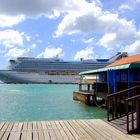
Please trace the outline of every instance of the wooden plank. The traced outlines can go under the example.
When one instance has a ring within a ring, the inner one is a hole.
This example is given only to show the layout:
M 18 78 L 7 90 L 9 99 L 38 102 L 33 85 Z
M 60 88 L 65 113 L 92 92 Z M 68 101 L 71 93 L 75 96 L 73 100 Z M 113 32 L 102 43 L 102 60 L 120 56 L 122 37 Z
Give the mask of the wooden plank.
M 15 138 L 15 131 L 11 131 L 11 132 L 9 136 L 8 140 L 14 140 Z
M 13 140 L 17 139 L 17 136 L 20 135 L 19 132 L 17 134 L 18 124 L 20 123 L 16 122 L 15 122 L 11 131 L 10 136 L 9 134 L 9 139 L 7 140 Z
M 6 131 L 3 136 L 2 139 L 3 140 L 7 140 L 7 139 L 10 134 L 10 132 L 12 128 L 14 123 L 10 123 L 7 129 L 6 130 Z
M 23 130 L 25 131 L 22 131 L 21 136 L 21 140 L 27 140 L 27 131 Z
M 69 140 L 69 139 L 62 127 L 60 123 L 58 122 L 60 121 L 55 121 L 56 126 L 58 129 L 60 133 L 64 140 Z
M 10 132 L 11 131 L 7 131 L 3 134 L 3 138 L 2 136 L 1 140 L 7 140 L 8 136 L 9 138 Z
M 94 129 L 98 130 L 100 134 L 101 132 L 105 137 L 109 139 L 110 137 L 110 139 L 114 139 L 115 138 L 119 140 L 119 139 L 123 139 L 121 140 L 125 139 L 123 135 L 122 137 L 123 133 L 119 132 L 121 133 L 117 134 L 116 131 L 112 131 L 112 127 L 111 129 L 109 125 L 104 126 L 104 123 L 103 125 L 104 122 L 100 122 L 100 120 L 92 120 L 92 121 L 91 123 L 89 119 L 87 122 L 90 126 L 91 127 Z
M 49 122 L 51 123 L 52 127 L 54 130 L 56 136 L 58 140 L 63 140 L 63 137 L 60 132 L 58 128 L 57 130 L 57 127 L 54 121 Z
M 13 140 L 19 140 L 22 134 L 21 131 L 22 131 L 23 123 L 19 122 L 15 133 L 15 139 Z
M 66 134 L 70 140 L 74 140 L 75 139 L 69 130 L 66 126 L 64 122 L 65 121 L 59 121 L 59 122 Z
M 10 123 L 9 122 L 5 122 L 3 126 L 0 131 L 6 131 L 7 128 Z
M 0 131 L 0 138 L 1 140 L 5 132 L 9 125 L 9 122 L 7 122 L 3 124 L 3 126 Z
M 45 139 L 43 129 L 41 122 L 37 122 L 37 126 L 38 130 L 39 140 L 44 140 Z
M 78 136 L 82 139 L 84 138 L 84 135 L 80 132 L 82 131 L 76 131 L 79 129 L 76 128 L 74 123 L 72 122 L 74 121 L 67 121 L 71 128 L 76 132 Z
M 77 133 L 71 126 L 68 122 L 69 121 L 64 121 L 65 124 L 75 139 L 76 140 L 81 140 L 80 136 L 77 135 Z
M 43 131 L 38 131 L 38 134 L 39 140 L 44 140 L 45 138 L 44 139 L 44 135 Z
M 20 123 L 16 122 L 15 122 L 11 131 L 16 131 L 18 127 L 18 124 Z
M 39 122 L 36 122 L 37 127 L 39 131 L 43 130 L 42 124 L 40 120 Z
M 45 140 L 51 140 L 50 136 L 48 132 L 47 127 L 45 121 L 41 121 L 42 126 L 44 135 Z
M 75 131 L 77 132 L 78 136 L 81 136 L 79 137 L 83 140 L 85 139 L 86 140 L 88 138 L 84 135 L 86 134 L 83 134 L 83 130 L 82 130 L 75 124 L 73 120 L 67 122 L 69 123 L 69 124 L 74 130 Z
M 48 129 L 47 128 L 45 121 L 41 121 L 42 129 L 44 130 Z
M 23 122 L 23 124 L 21 136 L 21 140 L 27 140 L 27 136 L 28 124 L 27 122 Z
M 69 120 L 59 121 L 55 121 L 27 122 L 14 122 L 16 123 L 2 122 L 0 124 L 0 140 L 100 140 L 126 140 L 138 140 L 140 139 L 140 135 L 127 135 L 118 130 L 104 121 L 102 120 L 96 119 L 98 120 Z
M 20 121 L 17 128 L 17 131 L 22 131 L 23 125 L 22 121 L 21 123 Z
M 51 140 L 51 138 L 48 131 L 47 130 L 43 130 L 45 140 Z
M 32 131 L 33 130 L 33 126 L 32 122 L 28 122 L 27 126 L 28 124 L 28 129 L 26 130 Z
M 132 139 L 127 135 L 126 135 L 120 131 L 116 129 L 113 129 L 115 128 L 109 125 L 103 121 L 102 120 L 98 120 L 94 121 L 92 120 L 91 119 L 90 124 L 92 123 L 93 124 L 97 124 L 94 126 L 99 128 L 99 126 L 102 126 L 102 129 L 108 133 L 109 134 L 111 134 L 111 137 L 114 138 L 115 138 L 119 140 L 124 140 L 129 139 L 127 140 Z
M 100 134 L 97 130 L 92 128 L 91 126 L 90 128 L 90 125 L 86 123 L 86 120 L 81 120 L 80 122 L 82 123 L 80 124 L 84 126 L 82 127 L 86 130 L 84 131 L 88 131 L 86 132 L 89 133 L 92 137 L 92 138 L 96 140 L 101 139 L 103 140 L 106 139 L 105 137 Z
M 37 125 L 37 123 L 35 122 L 31 123 L 33 124 L 33 131 L 37 131 L 38 130 Z
M 92 123 L 88 120 L 86 120 L 85 123 L 87 123 L 92 130 L 97 133 L 98 133 L 98 137 L 101 137 L 105 139 L 112 140 L 112 136 L 105 131 L 103 127 L 100 126 L 103 126 L 98 124 L 97 126 L 93 121 Z
M 79 121 L 74 120 L 75 123 L 80 130 L 81 128 L 82 133 L 86 136 L 86 140 L 87 139 L 93 140 L 96 139 L 96 136 L 91 134 L 94 134 L 90 132 L 88 128 L 90 126 L 87 127 L 84 125 Z
M 27 131 L 28 127 L 28 126 L 27 122 L 23 122 L 23 126 L 22 131 Z
M 57 140 L 57 138 L 55 132 L 52 127 L 50 122 L 48 120 L 46 123 L 47 129 L 48 127 L 48 132 L 52 140 Z
M 14 140 L 20 140 L 21 132 L 20 131 L 16 131 L 14 135 L 15 135 L 14 138 Z
M 28 130 L 26 133 L 27 137 L 27 140 L 32 140 L 33 135 L 32 130 Z
M 33 131 L 33 140 L 39 140 L 38 133 L 37 131 Z
M 6 122 L 1 122 L 0 125 L 0 130 L 1 130 L 5 123 Z

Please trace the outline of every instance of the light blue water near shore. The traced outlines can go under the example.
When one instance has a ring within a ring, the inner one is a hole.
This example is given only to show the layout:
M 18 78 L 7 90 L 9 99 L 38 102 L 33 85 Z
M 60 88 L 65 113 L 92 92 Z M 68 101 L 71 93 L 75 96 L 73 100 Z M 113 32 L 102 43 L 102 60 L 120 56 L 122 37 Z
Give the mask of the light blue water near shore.
M 82 103 L 75 101 L 73 101 L 73 91 L 78 90 L 78 85 L 69 85 L 49 84 L 45 85 L 39 84 L 0 84 L 0 121 L 23 121 L 52 120 L 73 119 L 86 119 L 105 118 L 106 116 L 106 110 L 100 108 L 87 106 Z

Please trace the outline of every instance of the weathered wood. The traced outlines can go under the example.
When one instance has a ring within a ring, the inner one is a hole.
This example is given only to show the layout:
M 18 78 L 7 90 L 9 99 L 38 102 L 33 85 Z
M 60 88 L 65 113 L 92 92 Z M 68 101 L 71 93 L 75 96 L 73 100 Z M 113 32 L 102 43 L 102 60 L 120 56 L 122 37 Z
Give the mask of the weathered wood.
M 64 140 L 69 140 L 68 136 L 67 135 L 64 131 L 63 128 L 59 122 L 60 121 L 55 121 L 55 123 L 60 132 L 60 133 Z
M 73 92 L 73 100 L 80 101 L 86 104 L 86 105 L 90 105 L 91 104 L 90 97 L 95 95 L 93 93 L 85 92 Z
M 1 140 L 5 132 L 9 125 L 9 122 L 5 122 L 7 123 L 4 123 L 0 131 L 0 138 Z
M 54 129 L 54 131 L 58 140 L 63 140 L 63 138 L 59 130 L 60 129 L 57 129 L 56 123 L 54 121 L 50 121 L 51 124 L 53 129 Z
M 0 140 L 100 140 L 124 140 L 128 139 L 129 140 L 139 140 L 140 136 L 140 135 L 128 135 L 119 130 L 105 122 L 105 121 L 97 119 L 93 120 L 70 120 L 52 121 L 24 122 L 1 122 L 0 125 Z M 124 120 L 119 121 L 123 123 Z
M 2 138 L 2 140 L 6 140 L 10 134 L 10 132 L 12 128 L 14 123 L 10 123 L 7 129 Z
M 75 132 L 77 131 L 74 131 L 68 122 L 69 121 L 64 121 L 65 124 L 73 136 L 74 136 L 75 140 L 80 140 L 81 139 L 79 135 L 78 137 L 78 134 Z

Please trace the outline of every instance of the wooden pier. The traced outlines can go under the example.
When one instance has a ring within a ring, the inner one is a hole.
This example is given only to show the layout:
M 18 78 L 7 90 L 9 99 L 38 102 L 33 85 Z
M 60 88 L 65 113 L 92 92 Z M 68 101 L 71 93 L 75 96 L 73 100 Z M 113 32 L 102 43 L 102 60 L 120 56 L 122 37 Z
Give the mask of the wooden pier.
M 97 119 L 93 119 L 95 120 L 74 120 L 48 121 L 28 122 L 1 122 L 0 125 L 0 140 L 128 140 L 138 140 L 140 137 L 140 135 L 128 135 L 120 131 L 114 127 L 110 125 L 103 120 Z

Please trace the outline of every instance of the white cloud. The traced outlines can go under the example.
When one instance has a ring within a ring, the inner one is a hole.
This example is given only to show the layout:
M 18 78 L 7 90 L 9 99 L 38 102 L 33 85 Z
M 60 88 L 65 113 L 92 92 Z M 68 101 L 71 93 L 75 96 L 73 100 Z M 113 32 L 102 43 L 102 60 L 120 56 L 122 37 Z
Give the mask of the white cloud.
M 121 45 L 123 41 L 127 42 L 131 41 L 135 41 L 139 39 L 138 31 L 137 30 L 135 25 L 133 21 L 129 21 L 124 18 L 118 17 L 120 16 L 116 13 L 112 13 L 108 11 L 104 11 L 102 7 L 102 4 L 100 0 L 91 0 L 90 3 L 85 0 L 32 0 L 26 1 L 28 0 L 15 0 L 11 2 L 12 1 L 6 0 L 1 0 L 0 9 L 0 10 L 1 15 L 8 15 L 13 16 L 11 17 L 16 16 L 18 17 L 14 19 L 10 20 L 5 18 L 0 18 L 2 19 L 0 22 L 0 27 L 5 27 L 12 26 L 19 23 L 21 21 L 26 17 L 36 17 L 44 15 L 47 17 L 52 18 L 58 18 L 61 14 L 62 16 L 62 20 L 59 24 L 55 33 L 55 37 L 57 37 L 61 36 L 65 34 L 69 34 L 69 35 L 77 33 L 82 34 L 86 34 L 93 33 L 97 34 L 102 35 L 102 37 L 99 41 L 100 45 L 108 49 L 112 49 Z M 7 47 L 12 47 L 16 45 L 22 45 L 23 43 L 23 39 L 18 40 L 14 39 L 10 39 L 10 36 L 9 39 L 3 39 L 5 38 L 0 39 L 0 44 L 4 45 Z M 130 6 L 135 6 L 135 5 L 140 3 L 140 0 L 130 0 L 132 5 L 125 3 L 124 3 L 120 6 L 120 10 L 124 10 L 134 8 Z M 93 41 L 94 43 L 94 40 L 90 39 L 88 40 L 84 40 L 85 42 L 83 43 L 89 43 Z M 26 41 L 30 41 L 30 37 L 26 37 Z M 18 16 L 16 15 L 24 15 L 24 17 L 22 20 L 22 16 Z M 45 56 L 45 52 L 39 55 Z M 23 38 L 24 35 L 19 35 Z M 114 33 L 115 37 L 112 37 Z M 12 43 L 12 40 L 16 40 L 14 41 Z M 107 38 L 111 36 L 111 38 Z
M 21 49 L 14 47 L 16 48 L 13 48 L 9 49 L 7 53 L 6 52 L 5 56 L 10 58 L 13 57 L 17 57 L 25 55 L 26 51 L 26 49 Z
M 138 37 L 136 28 L 133 21 L 127 21 L 127 20 L 123 18 L 119 18 L 119 15 L 117 14 L 113 14 L 109 12 L 106 12 L 102 11 L 101 7 L 99 7 L 95 4 L 97 3 L 85 3 L 83 6 L 81 3 L 81 9 L 76 11 L 71 11 L 67 14 L 66 14 L 61 22 L 58 26 L 57 30 L 55 33 L 56 37 L 63 36 L 61 35 L 67 34 L 71 35 L 72 34 L 79 33 L 81 34 L 98 33 L 102 34 L 107 33 L 116 33 L 118 37 L 118 41 L 121 40 L 125 40 L 129 39 L 132 40 L 137 38 Z
M 136 7 L 140 4 L 140 0 L 131 0 L 127 1 L 119 6 L 118 10 L 121 12 L 127 12 L 128 10 L 131 11 L 135 10 Z
M 30 48 L 33 49 L 37 47 L 37 43 L 36 45 L 35 43 L 31 45 Z
M 92 47 L 86 47 L 86 48 L 77 52 L 74 57 L 74 60 L 80 60 L 81 58 L 86 59 L 93 59 L 94 52 Z
M 119 11 L 123 12 L 127 10 L 131 10 L 129 11 L 133 10 L 133 7 L 127 4 L 123 4 L 119 7 Z
M 101 45 L 106 48 L 106 49 L 111 50 L 115 49 L 121 46 L 121 45 L 128 44 L 131 42 L 135 41 L 135 40 L 139 39 L 140 36 L 139 33 L 136 28 L 133 22 L 134 21 L 128 21 L 124 19 L 119 19 L 117 15 L 111 14 L 104 16 L 101 17 L 104 23 L 105 27 L 104 29 L 105 29 L 103 37 L 99 40 L 99 45 Z M 108 22 L 109 21 L 111 22 Z
M 136 40 L 135 42 L 131 44 L 126 46 L 124 50 L 124 51 L 129 53 L 130 54 L 135 54 L 140 53 L 140 40 Z
M 83 42 L 87 44 L 89 44 L 94 42 L 94 38 L 93 37 L 88 39 L 83 39 Z
M 22 46 L 23 44 L 24 39 L 26 39 L 26 36 L 24 32 L 20 32 L 16 30 L 15 30 L 7 29 L 9 30 L 0 31 L 0 45 L 2 45 L 7 48 L 11 48 L 17 46 Z
M 12 27 L 12 26 L 17 24 L 24 20 L 25 17 L 23 15 L 17 16 L 12 17 L 14 16 L 12 16 L 0 15 L 0 27 Z
M 117 43 L 116 34 L 114 33 L 107 33 L 100 39 L 99 44 L 99 45 L 103 46 L 109 50 L 113 50 L 114 46 L 116 46 L 118 42 Z
M 51 58 L 58 57 L 56 56 L 61 57 L 63 56 L 63 50 L 60 48 L 52 48 L 48 47 L 50 48 L 46 48 L 44 52 L 40 53 L 37 57 Z
M 78 9 L 74 9 L 68 12 L 68 14 L 66 14 L 61 22 L 58 26 L 58 28 L 55 34 L 56 36 L 57 37 L 58 37 L 64 34 L 68 34 L 81 33 L 89 33 L 93 32 L 93 30 L 99 29 L 100 24 L 96 24 L 96 25 L 93 23 L 97 22 L 96 16 L 97 17 L 101 14 L 102 10 L 100 7 L 96 6 L 96 4 L 95 2 L 91 3 L 89 3 L 83 0 L 81 0 L 79 5 Z
M 140 37 L 138 33 L 137 29 L 134 22 L 129 20 L 129 21 L 124 18 L 120 18 L 118 14 L 116 13 L 112 13 L 108 11 L 103 11 L 101 6 L 98 6 L 96 2 L 89 3 L 85 1 L 81 1 L 77 10 L 72 10 L 67 13 L 59 24 L 57 29 L 55 33 L 55 37 L 58 37 L 66 34 L 70 35 L 78 33 L 79 34 L 84 34 L 95 33 L 101 35 L 103 35 L 101 39 L 99 40 L 100 44 L 101 45 L 109 50 L 115 48 L 113 49 L 120 47 L 120 46 L 131 42 L 136 40 Z M 128 8 L 127 6 L 121 7 L 124 8 Z M 114 35 L 116 36 L 111 36 Z M 86 44 L 86 39 L 85 42 Z M 87 42 L 88 44 L 88 39 Z

